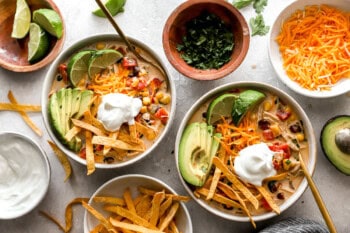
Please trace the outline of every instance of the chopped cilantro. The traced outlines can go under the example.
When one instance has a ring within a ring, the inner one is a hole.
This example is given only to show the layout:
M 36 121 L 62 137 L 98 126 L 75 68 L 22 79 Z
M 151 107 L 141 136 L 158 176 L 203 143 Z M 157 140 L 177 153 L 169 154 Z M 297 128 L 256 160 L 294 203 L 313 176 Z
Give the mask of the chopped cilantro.
M 258 14 L 255 18 L 251 18 L 249 22 L 252 32 L 252 36 L 259 35 L 264 35 L 268 33 L 270 27 L 265 25 L 265 23 L 262 14 Z
M 229 61 L 230 61 L 232 52 L 234 47 L 234 41 L 233 34 L 221 19 L 214 14 L 204 12 L 204 13 L 190 21 L 186 25 L 186 33 L 182 40 L 182 44 L 177 44 L 177 49 L 181 54 L 182 59 L 188 64 L 198 69 L 218 69 Z
M 240 9 L 245 7 L 249 5 L 255 1 L 253 0 L 236 0 L 232 3 L 236 8 Z
M 266 5 L 267 7 L 267 1 L 269 0 L 255 0 L 253 3 L 253 7 L 258 14 L 262 13 L 265 7 Z

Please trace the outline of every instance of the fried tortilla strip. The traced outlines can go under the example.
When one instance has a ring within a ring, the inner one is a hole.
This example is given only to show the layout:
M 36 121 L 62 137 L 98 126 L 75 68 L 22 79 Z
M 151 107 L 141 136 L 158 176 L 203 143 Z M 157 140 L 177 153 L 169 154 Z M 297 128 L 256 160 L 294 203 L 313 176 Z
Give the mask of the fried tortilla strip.
M 215 193 L 212 199 L 217 202 L 223 204 L 227 205 L 228 206 L 238 208 L 242 208 L 242 206 L 238 203 L 237 202 L 226 197 L 222 195 L 218 194 Z M 194 191 L 204 196 L 207 196 L 209 192 L 209 190 L 205 188 L 201 188 Z
M 156 138 L 157 134 L 157 133 L 154 129 L 141 124 L 142 123 L 136 122 L 135 121 L 136 130 L 145 136 L 148 140 L 152 140 Z
M 145 150 L 144 146 L 142 145 L 134 145 L 126 143 L 120 140 L 115 139 L 104 136 L 94 136 L 92 139 L 92 143 L 95 144 L 111 146 L 111 147 L 120 149 L 127 150 L 139 151 L 141 152 Z
M 174 218 L 177 211 L 179 207 L 179 203 L 177 202 L 175 202 L 171 207 L 168 213 L 160 224 L 159 228 L 162 232 L 165 228 L 167 228 L 170 223 Z
M 53 150 L 59 160 L 65 171 L 66 176 L 64 180 L 65 181 L 67 181 L 70 177 L 72 173 L 72 170 L 71 165 L 66 155 L 58 148 L 56 144 L 51 141 L 47 140 L 49 141 L 47 141 Z
M 238 201 L 238 197 L 236 196 L 235 192 L 232 187 L 231 187 L 225 183 L 221 182 L 219 182 L 217 186 L 218 190 L 219 190 L 223 193 L 229 198 L 233 200 Z
M 210 185 L 208 196 L 207 195 L 206 200 L 209 200 L 213 198 L 216 188 L 220 179 L 221 173 L 222 173 L 220 169 L 217 167 L 215 167 L 215 169 L 211 184 Z M 220 147 L 219 151 L 218 152 L 218 158 L 222 161 L 223 161 L 225 157 L 226 151 L 224 147 Z
M 0 103 L 0 111 L 15 111 L 20 112 L 18 111 L 29 112 L 40 112 L 41 110 L 41 106 L 37 105 L 18 104 L 10 103 Z
M 74 137 L 79 133 L 81 132 L 81 128 L 76 126 L 73 126 L 66 134 L 64 137 L 67 141 L 71 141 L 73 138 Z
M 136 224 L 150 229 L 157 230 L 157 228 L 145 219 L 130 211 L 124 208 L 117 206 L 106 206 L 104 209 L 107 211 L 111 212 L 128 219 L 132 222 Z
M 121 206 L 125 206 L 126 203 L 125 202 L 122 198 L 113 197 L 97 196 L 93 198 L 93 201 L 97 203 L 102 203 L 116 205 Z
M 267 190 L 266 191 L 265 187 L 261 186 L 256 186 L 257 190 L 261 193 L 263 197 L 272 209 L 274 211 L 278 214 L 280 214 L 280 210 L 278 205 L 274 202 L 271 196 Z
M 174 221 L 171 221 L 169 225 L 172 232 L 175 233 L 180 233 L 180 232 L 177 227 Z
M 107 229 L 102 225 L 104 224 L 98 224 L 94 229 L 89 232 L 92 233 L 109 233 Z
M 113 139 L 117 139 L 119 132 L 120 131 L 115 131 L 117 132 L 110 132 L 108 136 Z M 112 147 L 110 146 L 105 145 L 103 149 L 103 155 L 106 155 L 108 152 L 109 154 L 109 152 Z
M 111 224 L 115 227 L 117 227 L 127 229 L 129 230 L 138 232 L 143 233 L 165 233 L 164 231 L 154 230 L 141 226 L 136 225 L 118 221 L 111 218 L 110 221 Z
M 255 209 L 258 209 L 259 205 L 259 202 L 254 195 L 250 192 L 248 188 L 242 184 L 239 180 L 227 167 L 218 157 L 214 157 L 213 160 L 213 164 L 220 169 L 229 181 L 242 192 L 245 197 L 252 203 Z
M 161 204 L 159 212 L 159 216 L 163 216 L 166 211 L 171 205 L 173 200 L 172 197 L 167 197 L 169 198 L 165 198 L 167 199 Z
M 93 116 L 91 112 L 89 110 L 85 112 L 84 111 L 84 116 L 82 120 L 82 121 L 88 123 L 86 124 L 91 124 L 93 126 L 97 128 L 105 135 L 109 134 L 108 133 L 101 122 Z
M 104 216 L 91 206 L 86 203 L 87 202 L 82 202 L 83 207 L 95 217 L 99 220 L 102 225 L 104 225 L 104 226 L 108 231 L 109 232 L 117 233 L 117 232 L 111 224 Z
M 25 111 L 19 110 L 18 112 L 21 116 L 22 118 L 25 122 L 37 135 L 41 137 L 42 136 L 42 132 L 29 117 Z M 18 104 L 18 103 L 11 90 L 10 92 L 9 90 L 8 94 L 8 98 L 12 104 Z
M 136 211 L 134 203 L 132 199 L 130 188 L 129 187 L 125 189 L 123 193 L 124 202 L 125 202 L 128 209 L 129 210 L 134 213 L 136 214 Z
M 89 131 L 85 131 L 86 154 L 87 170 L 87 175 L 88 175 L 92 174 L 95 170 L 95 161 L 93 148 L 92 141 L 92 133 Z
M 136 127 L 135 124 L 131 125 L 132 124 L 128 125 L 130 134 L 130 138 L 131 136 L 132 140 L 136 140 L 136 142 L 138 138 L 137 137 Z
M 233 190 L 233 191 L 242 207 L 242 210 L 246 213 L 249 218 L 252 225 L 253 225 L 254 229 L 256 228 L 256 225 L 252 217 L 250 212 L 249 211 L 245 203 L 241 198 L 236 191 Z
M 186 196 L 184 196 L 173 194 L 166 193 L 165 196 L 166 198 L 173 197 L 171 198 L 175 201 L 183 201 L 185 202 L 190 200 L 190 197 Z M 140 193 L 145 194 L 151 196 L 153 196 L 157 191 L 145 188 L 146 187 L 139 186 L 138 189 Z
M 87 123 L 83 121 L 72 118 L 73 119 L 71 119 L 74 125 L 81 128 L 88 130 L 86 131 L 91 131 L 93 134 L 101 136 L 105 136 L 105 135 L 100 129 L 96 127 L 91 124 Z
M 281 173 L 274 176 L 268 177 L 263 180 L 263 182 L 268 182 L 274 180 L 282 180 L 287 178 L 288 176 L 288 172 L 283 172 L 285 173 Z
M 135 204 L 136 213 L 141 217 L 147 220 L 149 220 L 148 212 L 151 207 L 151 203 L 152 199 L 151 196 L 146 195 L 142 195 L 140 199 L 137 204 Z
M 63 227 L 63 225 L 59 223 L 60 222 L 47 213 L 43 211 L 40 211 L 40 212 L 43 216 L 47 218 L 57 225 L 63 232 L 68 232 L 71 230 L 72 226 L 73 210 L 73 206 L 76 204 L 83 204 L 81 203 L 86 202 L 90 199 L 88 198 L 75 198 L 66 206 L 65 213 L 65 221 L 66 227 Z
M 161 192 L 159 192 L 155 193 L 154 198 L 153 196 L 151 211 L 150 220 L 149 222 L 153 225 L 157 225 L 158 219 L 159 221 L 160 213 L 160 208 L 161 204 L 163 201 L 165 197 L 165 192 L 163 191 Z

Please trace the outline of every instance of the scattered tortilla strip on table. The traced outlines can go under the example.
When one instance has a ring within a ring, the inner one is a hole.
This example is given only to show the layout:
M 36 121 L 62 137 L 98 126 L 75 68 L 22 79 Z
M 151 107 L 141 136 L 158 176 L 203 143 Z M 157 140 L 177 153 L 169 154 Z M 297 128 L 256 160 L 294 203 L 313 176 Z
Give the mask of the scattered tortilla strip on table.
M 47 141 L 56 155 L 59 160 L 65 171 L 66 176 L 64 180 L 65 181 L 67 181 L 70 177 L 72 173 L 72 170 L 70 162 L 67 156 L 58 148 L 56 144 L 51 141 L 47 140 L 49 141 Z

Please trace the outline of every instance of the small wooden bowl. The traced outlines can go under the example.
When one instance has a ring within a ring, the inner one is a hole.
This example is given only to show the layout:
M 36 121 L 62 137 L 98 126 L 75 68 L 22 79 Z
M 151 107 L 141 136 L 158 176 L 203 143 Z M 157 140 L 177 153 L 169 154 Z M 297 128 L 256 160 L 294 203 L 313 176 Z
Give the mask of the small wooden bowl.
M 16 8 L 16 0 L 0 0 L 0 32 L 1 30 L 0 39 L 0 66 L 6 69 L 17 72 L 29 72 L 37 70 L 45 66 L 49 63 L 55 58 L 62 48 L 64 43 L 65 37 L 65 27 L 63 22 L 63 34 L 60 40 L 50 36 L 50 52 L 43 59 L 36 63 L 30 64 L 28 61 L 28 44 L 29 38 L 28 34 L 24 39 L 15 39 L 11 37 L 12 30 Z M 60 11 L 56 5 L 52 0 L 26 0 L 30 8 L 31 12 L 37 9 L 42 8 L 49 8 L 55 10 L 60 16 L 63 21 L 63 18 Z
M 198 80 L 213 80 L 225 77 L 239 67 L 246 55 L 249 47 L 250 39 L 249 27 L 246 21 L 240 12 L 231 4 L 223 0 L 189 0 L 178 6 L 171 14 L 167 20 L 163 30 L 163 47 L 167 58 L 174 68 L 187 77 Z M 195 68 L 189 65 L 181 58 L 180 54 L 177 50 L 177 45 L 182 43 L 182 39 L 186 32 L 186 23 L 194 18 L 198 17 L 204 11 L 211 13 L 213 13 L 222 19 L 231 29 L 233 33 L 235 46 L 232 53 L 230 61 L 218 69 L 203 70 Z

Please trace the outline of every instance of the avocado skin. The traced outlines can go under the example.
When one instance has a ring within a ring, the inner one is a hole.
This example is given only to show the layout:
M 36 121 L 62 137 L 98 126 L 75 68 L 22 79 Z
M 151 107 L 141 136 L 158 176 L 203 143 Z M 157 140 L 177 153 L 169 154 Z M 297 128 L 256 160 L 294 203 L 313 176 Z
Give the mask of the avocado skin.
M 321 131 L 320 138 L 320 142 L 322 150 L 328 160 L 341 172 L 346 175 L 350 176 L 350 154 L 345 154 L 339 149 L 335 143 L 335 135 L 338 130 L 345 128 L 350 128 L 350 115 L 339 115 L 333 117 L 326 122 Z

